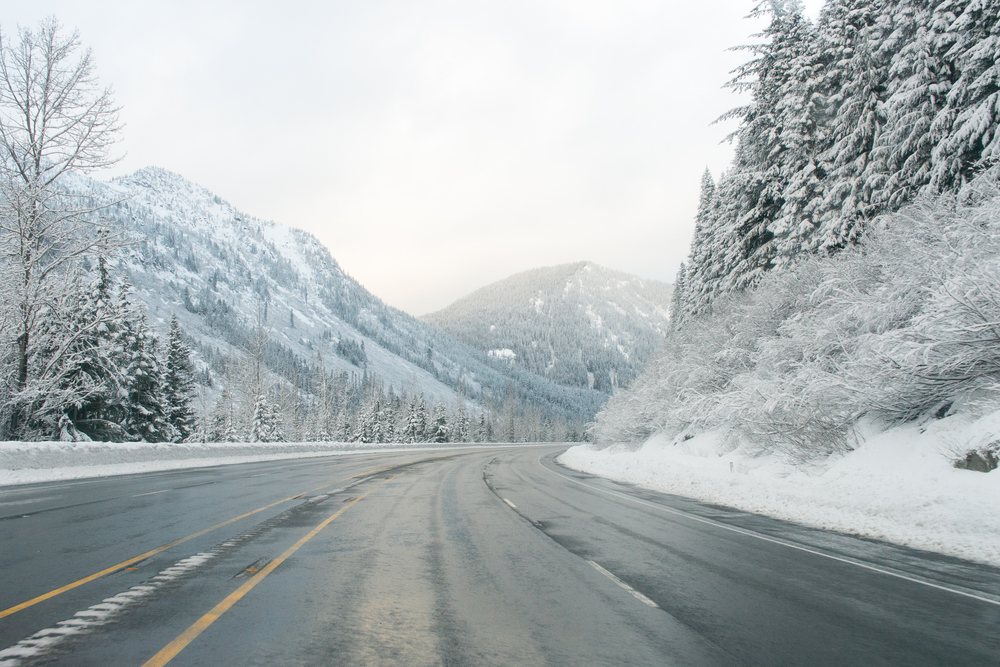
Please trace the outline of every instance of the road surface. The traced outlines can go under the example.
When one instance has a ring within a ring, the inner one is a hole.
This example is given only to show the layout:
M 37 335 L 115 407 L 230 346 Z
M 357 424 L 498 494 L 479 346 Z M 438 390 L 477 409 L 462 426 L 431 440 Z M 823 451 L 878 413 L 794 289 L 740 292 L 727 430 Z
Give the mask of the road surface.
M 615 483 L 568 470 L 553 460 L 566 446 L 522 446 L 348 455 L 0 488 L 0 665 L 380 665 L 999 665 L 1000 661 L 1000 573 L 997 569 L 845 535 L 830 533 Z

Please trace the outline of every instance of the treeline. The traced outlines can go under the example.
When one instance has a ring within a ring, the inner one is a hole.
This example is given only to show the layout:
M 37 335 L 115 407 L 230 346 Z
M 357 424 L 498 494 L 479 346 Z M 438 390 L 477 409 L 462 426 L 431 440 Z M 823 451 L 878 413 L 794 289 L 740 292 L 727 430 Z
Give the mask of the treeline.
M 705 173 L 689 261 L 679 271 L 674 294 L 674 322 L 709 311 L 717 297 L 755 286 L 769 270 L 789 265 L 800 253 L 833 254 L 858 242 L 879 214 L 897 209 L 918 195 L 955 193 L 966 187 L 977 172 L 1000 160 L 1000 48 L 1000 4 L 986 0 L 950 0 L 934 2 L 915 0 L 829 0 L 815 23 L 803 17 L 801 6 L 794 1 L 774 0 L 760 4 L 755 13 L 771 17 L 762 43 L 745 47 L 754 57 L 737 71 L 731 88 L 751 92 L 750 102 L 723 117 L 739 119 L 733 164 L 716 182 Z
M 499 405 L 476 406 L 459 396 L 449 403 L 428 400 L 423 394 L 413 394 L 388 387 L 375 374 L 317 374 L 313 376 L 314 384 L 308 392 L 278 380 L 262 394 L 255 389 L 253 363 L 243 359 L 229 359 L 226 373 L 218 382 L 226 382 L 212 405 L 206 405 L 198 418 L 191 441 L 225 442 L 260 441 L 326 441 L 367 443 L 460 443 L 578 441 L 584 435 L 581 428 L 543 414 L 540 409 L 523 411 L 512 400 Z

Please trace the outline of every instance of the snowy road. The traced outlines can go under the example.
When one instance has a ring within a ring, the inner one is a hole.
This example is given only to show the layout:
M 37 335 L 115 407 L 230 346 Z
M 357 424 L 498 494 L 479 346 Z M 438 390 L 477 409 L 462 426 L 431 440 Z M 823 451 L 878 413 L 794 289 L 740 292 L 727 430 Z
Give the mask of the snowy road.
M 442 452 L 388 453 L 260 463 L 0 489 L 0 650 L 0 665 L 317 665 L 322 664 L 491 665 L 538 664 L 592 665 L 995 665 L 1000 651 L 1000 570 L 826 532 L 631 488 L 566 470 L 551 461 L 561 447 L 500 447 Z

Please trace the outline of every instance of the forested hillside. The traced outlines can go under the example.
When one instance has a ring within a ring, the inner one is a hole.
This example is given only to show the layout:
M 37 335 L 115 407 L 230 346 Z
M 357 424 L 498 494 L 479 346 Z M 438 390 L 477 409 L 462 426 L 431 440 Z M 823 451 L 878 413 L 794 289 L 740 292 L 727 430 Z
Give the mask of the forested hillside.
M 717 183 L 706 173 L 689 262 L 681 268 L 673 299 L 674 323 L 661 354 L 629 391 L 616 396 L 599 416 L 592 433 L 603 442 L 642 440 L 652 433 L 687 434 L 719 427 L 741 441 L 802 458 L 854 447 L 859 423 L 889 424 L 922 416 L 944 416 L 960 409 L 974 415 L 1000 406 L 997 322 L 1000 318 L 1000 202 L 995 165 L 1000 157 L 1000 6 L 995 2 L 863 2 L 829 1 L 815 24 L 805 19 L 795 3 L 774 2 L 761 6 L 772 22 L 731 85 L 751 92 L 751 102 L 729 114 L 740 120 L 734 162 Z M 997 447 L 995 443 L 961 443 L 969 449 Z
M 526 271 L 479 289 L 442 310 L 420 318 L 477 349 L 560 384 L 610 393 L 629 384 L 661 343 L 668 328 L 669 285 L 605 268 L 587 261 Z
M 330 407 L 325 410 L 328 435 L 348 440 L 358 436 L 360 415 L 382 410 L 379 438 L 401 438 L 410 421 L 462 421 L 458 406 L 468 400 L 467 418 L 476 421 L 479 412 L 485 415 L 482 426 L 495 438 L 539 438 L 544 424 L 548 429 L 547 437 L 565 437 L 565 430 L 578 432 L 600 404 L 599 394 L 564 389 L 490 359 L 379 300 L 341 270 L 328 251 L 308 234 L 242 214 L 214 194 L 162 169 L 147 169 L 112 183 L 112 187 L 125 189 L 129 197 L 124 219 L 141 241 L 128 252 L 127 270 L 150 309 L 157 313 L 183 306 L 192 332 L 204 335 L 196 349 L 218 374 L 226 372 L 226 358 L 245 350 L 258 318 L 263 317 L 270 332 L 266 364 L 299 393 L 308 392 L 311 401 L 325 391 Z M 466 424 L 450 435 L 464 439 L 487 437 Z M 514 415 L 532 427 L 511 435 L 509 424 Z M 329 377 L 324 390 L 319 368 Z M 355 403 L 352 410 L 337 403 Z
M 73 173 L 61 178 L 61 196 L 89 202 L 94 229 L 126 242 L 86 257 L 61 300 L 49 314 L 51 323 L 30 356 L 31 371 L 39 377 L 22 392 L 7 391 L 4 401 L 8 412 L 24 402 L 30 416 L 17 431 L 7 426 L 6 437 L 45 438 L 73 436 L 103 439 L 314 440 L 408 441 L 565 439 L 578 437 L 605 398 L 600 392 L 561 387 L 474 350 L 379 300 L 341 270 L 328 251 L 308 234 L 241 213 L 213 193 L 161 168 L 148 168 L 105 184 Z M 156 343 L 174 316 L 191 351 L 192 371 L 188 388 L 192 423 L 187 433 L 107 428 L 130 403 L 118 388 L 130 384 L 119 361 L 122 314 L 143 319 L 137 347 L 149 364 L 151 415 L 166 408 L 166 398 L 155 391 L 167 367 Z M 86 332 L 102 367 L 91 371 L 85 352 L 59 348 L 77 327 Z M 55 383 L 66 388 L 61 394 L 38 393 L 40 385 Z M 55 344 L 55 356 L 42 348 Z

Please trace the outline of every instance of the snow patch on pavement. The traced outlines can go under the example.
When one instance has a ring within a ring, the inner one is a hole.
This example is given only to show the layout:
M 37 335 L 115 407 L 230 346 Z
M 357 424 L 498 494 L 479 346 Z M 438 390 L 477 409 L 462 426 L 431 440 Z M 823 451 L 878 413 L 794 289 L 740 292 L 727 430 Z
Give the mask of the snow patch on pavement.
M 975 421 L 959 416 L 879 431 L 872 429 L 862 436 L 855 451 L 807 464 L 795 464 L 775 454 L 762 455 L 744 443 L 732 443 L 727 434 L 716 429 L 687 440 L 658 435 L 636 449 L 618 445 L 596 451 L 591 444 L 572 447 L 558 461 L 577 470 L 644 487 L 817 527 L 856 534 L 999 566 L 1000 550 L 1000 471 L 983 473 L 953 468 L 953 460 L 962 452 L 1000 438 L 1000 410 Z

